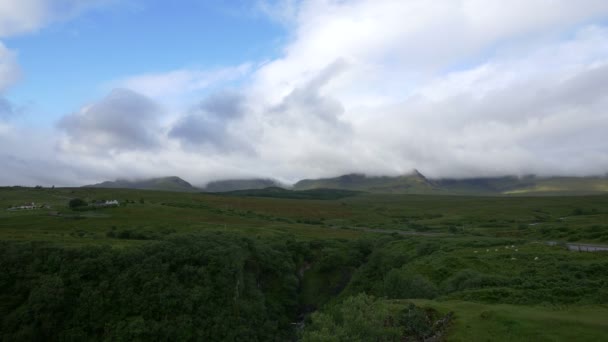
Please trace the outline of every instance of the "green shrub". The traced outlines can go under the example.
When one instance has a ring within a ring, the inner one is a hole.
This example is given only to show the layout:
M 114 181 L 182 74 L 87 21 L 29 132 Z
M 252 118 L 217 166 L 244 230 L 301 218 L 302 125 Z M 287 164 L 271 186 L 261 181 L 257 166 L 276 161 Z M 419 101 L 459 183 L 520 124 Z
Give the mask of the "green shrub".
M 87 206 L 87 202 L 79 198 L 74 198 L 69 201 L 68 206 L 73 209 L 85 206 Z
M 434 325 L 436 313 L 431 310 L 424 310 L 410 303 L 407 307 L 400 311 L 398 315 L 398 320 L 403 330 L 403 335 L 410 338 L 407 340 L 420 341 L 424 341 L 433 335 L 434 331 Z
M 434 243 L 427 242 L 423 242 L 423 243 L 418 244 L 416 248 L 416 252 L 418 256 L 425 256 L 433 254 L 435 251 L 439 250 L 439 245 Z
M 302 337 L 302 340 L 306 342 L 326 342 L 333 341 L 338 342 L 345 341 L 391 341 L 398 340 L 400 333 L 399 328 L 387 326 L 390 315 L 388 307 L 385 302 L 378 300 L 363 293 L 355 296 L 349 297 L 337 306 L 326 312 L 320 312 L 314 313 L 311 317 L 311 324 L 307 325 Z
M 465 269 L 458 272 L 449 278 L 444 283 L 444 290 L 449 293 L 463 290 L 495 286 L 501 286 L 506 285 L 510 282 L 505 278 L 498 276 L 483 274 L 473 270 Z
M 437 287 L 429 280 L 425 277 L 419 274 L 412 274 L 405 270 L 401 269 L 393 269 L 387 273 L 384 279 L 384 295 L 389 298 L 406 298 L 404 299 L 425 298 L 430 299 L 435 297 L 438 292 Z

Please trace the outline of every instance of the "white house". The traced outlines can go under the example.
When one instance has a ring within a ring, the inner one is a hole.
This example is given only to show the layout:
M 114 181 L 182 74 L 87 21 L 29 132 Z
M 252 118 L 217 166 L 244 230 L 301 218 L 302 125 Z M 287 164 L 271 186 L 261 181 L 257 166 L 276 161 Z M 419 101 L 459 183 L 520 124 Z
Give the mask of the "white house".
M 37 209 L 37 208 L 34 202 L 30 202 L 32 203 L 26 203 L 23 205 L 15 207 L 10 208 L 7 210 L 30 210 Z

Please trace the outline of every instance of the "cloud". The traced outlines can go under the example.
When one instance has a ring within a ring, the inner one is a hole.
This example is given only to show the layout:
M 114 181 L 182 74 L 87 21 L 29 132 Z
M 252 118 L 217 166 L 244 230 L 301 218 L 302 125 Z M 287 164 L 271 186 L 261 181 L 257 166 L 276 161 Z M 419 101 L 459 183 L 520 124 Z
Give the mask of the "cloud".
M 258 0 L 256 4 L 255 9 L 273 20 L 284 25 L 291 25 L 295 20 L 297 16 L 298 4 L 298 0 Z
M 379 0 L 371 1 L 344 1 L 315 0 L 301 2 L 295 22 L 293 41 L 284 48 L 284 56 L 266 65 L 256 73 L 258 86 L 270 99 L 283 96 L 299 83 L 304 82 L 332 61 L 342 58 L 354 66 L 349 73 L 344 75 L 344 85 L 335 87 L 342 97 L 348 96 L 348 102 L 357 105 L 378 99 L 382 102 L 395 97 L 403 97 L 427 78 L 454 66 L 473 63 L 491 53 L 496 46 L 530 40 L 539 42 L 554 31 L 563 32 L 588 21 L 608 14 L 608 3 L 604 1 L 590 0 L 574 3 L 570 1 L 519 0 L 506 2 L 470 0 L 432 2 Z
M 4 91 L 10 86 L 17 82 L 21 76 L 21 72 L 16 60 L 16 54 L 12 51 L 5 47 L 3 43 L 0 40 L 0 94 Z
M 85 1 L 77 0 L 21 0 L 17 1 L 0 1 L 0 38 L 26 33 L 33 32 L 41 28 L 54 21 L 71 18 L 85 11 L 115 1 L 113 0 L 89 0 Z
M 174 125 L 169 133 L 169 137 L 177 139 L 186 147 L 200 150 L 201 147 L 211 148 L 218 152 L 246 153 L 262 159 L 270 156 L 290 159 L 297 156 L 308 155 L 314 145 L 335 146 L 350 138 L 351 131 L 349 124 L 341 119 L 344 110 L 340 102 L 330 96 L 323 95 L 323 90 L 333 79 L 348 67 L 343 60 L 338 60 L 328 66 L 306 83 L 294 89 L 277 103 L 264 103 L 255 98 L 238 93 L 226 92 L 214 94 L 205 99 L 195 111 L 185 116 Z
M 21 76 L 21 72 L 16 60 L 16 54 L 4 46 L 0 40 L 0 120 L 6 119 L 12 116 L 14 112 L 14 107 L 12 104 L 3 94 L 7 89 L 18 81 Z
M 66 19 L 73 17 L 86 10 L 115 1 L 113 0 L 94 0 L 85 2 L 76 0 L 21 0 L 19 1 L 0 1 L 0 38 L 3 38 L 35 31 L 54 21 Z M 17 53 L 6 47 L 0 39 L 0 119 L 5 119 L 15 112 L 14 106 L 4 95 L 7 89 L 11 87 L 21 79 L 21 69 L 17 61 Z
M 237 66 L 221 68 L 207 71 L 195 69 L 182 69 L 161 73 L 154 73 L 131 76 L 124 79 L 112 82 L 115 85 L 136 91 L 151 97 L 182 97 L 188 94 L 196 92 L 242 78 L 248 74 L 253 66 L 249 63 L 245 63 Z
M 0 121 L 0 165 L 2 165 L 2 173 L 0 173 L 0 185 L 25 185 L 29 186 L 40 185 L 56 185 L 71 186 L 80 185 L 90 177 L 94 179 L 108 173 L 103 167 L 97 168 L 91 168 L 87 164 L 79 162 L 77 157 L 71 160 L 55 149 L 52 142 L 56 139 L 53 133 L 45 129 L 23 126 Z
M 586 1 L 582 4 L 565 1 L 536 1 L 492 2 L 485 1 L 405 2 L 383 1 L 305 1 L 298 8 L 293 41 L 284 48 L 285 55 L 265 65 L 255 72 L 252 93 L 262 101 L 281 105 L 335 59 L 345 60 L 348 68 L 323 89 L 323 95 L 336 105 L 328 111 L 336 114 L 353 130 L 342 132 L 340 143 L 329 143 L 324 134 L 296 134 L 303 127 L 310 127 L 310 118 L 324 111 L 313 107 L 314 100 L 290 101 L 289 119 L 264 129 L 265 142 L 278 147 L 280 156 L 273 153 L 275 164 L 288 159 L 290 165 L 297 165 L 303 176 L 331 175 L 346 171 L 360 171 L 377 174 L 406 172 L 416 167 L 435 177 L 536 173 L 543 174 L 603 174 L 608 167 L 606 157 L 598 158 L 606 148 L 593 132 L 606 128 L 599 104 L 602 92 L 600 66 L 608 60 L 607 33 L 603 27 L 585 24 L 608 15 L 608 3 L 601 1 Z M 584 146 L 598 146 L 593 153 L 574 153 L 581 147 L 568 138 L 572 136 L 585 141 Z M 550 137 L 552 130 L 557 130 L 556 139 L 540 148 L 538 142 Z M 292 176 L 298 172 L 287 168 L 281 173 Z M 563 151 L 568 151 L 573 160 L 566 161 Z
M 344 109 L 341 102 L 330 96 L 323 94 L 323 89 L 342 72 L 348 67 L 341 59 L 332 63 L 323 69 L 313 78 L 301 86 L 295 88 L 277 104 L 265 109 L 261 121 L 268 122 L 267 129 L 268 134 L 283 130 L 294 138 L 301 134 L 309 138 L 314 138 L 318 140 L 333 140 L 338 141 L 350 132 L 349 123 L 341 119 Z
M 222 152 L 235 151 L 240 149 L 244 149 L 250 152 L 249 148 L 242 138 L 233 130 L 232 123 L 247 114 L 247 100 L 242 94 L 238 93 L 225 91 L 226 92 L 216 93 L 209 96 L 189 114 L 181 118 L 171 129 L 169 133 L 169 137 L 179 140 L 185 147 L 194 149 L 205 147 Z
M 9 101 L 2 97 L 0 97 L 0 119 L 5 118 L 7 118 L 13 114 L 13 107 L 11 103 Z
M 468 177 L 513 174 L 605 174 L 608 169 L 608 141 L 604 137 L 608 127 L 608 29 L 602 24 L 608 16 L 608 2 L 601 0 L 531 0 L 497 1 L 467 0 L 425 1 L 357 0 L 353 1 L 313 0 L 306 1 L 260 2 L 263 9 L 286 25 L 290 38 L 280 57 L 262 64 L 246 64 L 207 71 L 186 69 L 128 77 L 113 83 L 132 90 L 121 90 L 64 118 L 59 125 L 62 134 L 56 158 L 78 171 L 100 178 L 180 175 L 197 184 L 225 177 L 274 177 L 287 181 L 352 172 L 376 174 L 399 174 L 416 168 L 431 177 Z
M 526 65 L 542 65 L 544 53 L 538 53 L 531 59 L 486 64 L 472 69 L 451 74 L 433 82 L 403 102 L 375 109 L 373 113 L 367 113 L 368 119 L 356 126 L 358 137 L 390 153 L 386 156 L 397 165 L 411 165 L 434 177 L 449 176 L 453 177 L 488 176 L 537 173 L 542 175 L 565 174 L 587 175 L 592 174 L 604 174 L 608 168 L 608 144 L 603 136 L 608 129 L 608 115 L 604 109 L 608 102 L 605 91 L 608 84 L 608 54 L 602 64 L 593 63 L 572 65 L 564 62 L 559 69 L 537 67 L 526 71 Z M 551 47 L 546 50 L 554 51 L 560 47 Z M 571 41 L 559 45 L 570 46 Z M 608 34 L 604 38 L 608 44 Z
M 162 108 L 152 100 L 145 96 L 126 89 L 115 89 L 107 96 L 94 104 L 84 107 L 80 111 L 64 117 L 59 123 L 59 127 L 66 135 L 61 147 L 70 152 L 95 153 L 103 154 L 131 150 L 151 150 L 159 147 L 158 137 L 160 133 L 159 118 L 163 112 Z

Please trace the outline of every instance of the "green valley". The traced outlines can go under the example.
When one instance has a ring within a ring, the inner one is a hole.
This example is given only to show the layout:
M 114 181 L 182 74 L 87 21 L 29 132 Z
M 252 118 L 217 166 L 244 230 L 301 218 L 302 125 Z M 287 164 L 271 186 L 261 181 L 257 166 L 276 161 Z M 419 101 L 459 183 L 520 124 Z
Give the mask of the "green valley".
M 6 187 L 0 189 L 0 213 L 2 332 L 4 340 L 43 339 L 139 340 L 176 337 L 182 340 L 231 340 L 247 336 L 248 340 L 417 340 L 437 339 L 462 341 L 479 340 L 600 340 L 608 328 L 608 252 L 570 252 L 565 244 L 608 245 L 608 196 L 495 197 L 379 194 L 327 189 L 303 191 L 276 189 L 238 191 L 221 194 L 96 188 L 40 188 Z M 89 205 L 70 208 L 67 202 L 76 197 Z M 33 209 L 7 209 L 34 202 Z M 120 205 L 92 205 L 116 200 Z M 556 320 L 563 323 L 547 332 Z

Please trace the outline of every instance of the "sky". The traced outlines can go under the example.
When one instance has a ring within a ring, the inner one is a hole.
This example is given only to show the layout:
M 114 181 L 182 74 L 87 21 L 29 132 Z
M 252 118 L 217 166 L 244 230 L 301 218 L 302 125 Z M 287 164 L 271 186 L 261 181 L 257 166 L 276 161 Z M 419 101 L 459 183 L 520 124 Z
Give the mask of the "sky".
M 0 0 L 0 185 L 40 185 L 75 186 L 122 178 L 132 179 L 177 175 L 198 186 L 219 179 L 264 177 L 291 183 L 303 178 L 329 177 L 354 172 L 375 175 L 404 175 L 416 169 L 431 178 L 460 178 L 511 175 L 605 175 L 608 171 L 608 2 L 604 0 L 217 0 L 183 0 L 172 2 L 156 0 Z

